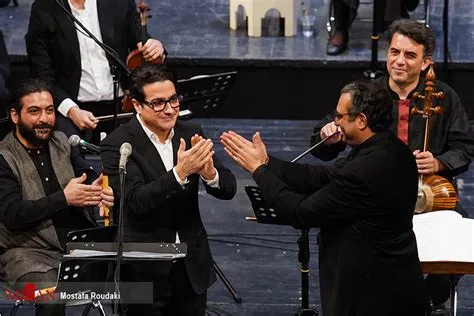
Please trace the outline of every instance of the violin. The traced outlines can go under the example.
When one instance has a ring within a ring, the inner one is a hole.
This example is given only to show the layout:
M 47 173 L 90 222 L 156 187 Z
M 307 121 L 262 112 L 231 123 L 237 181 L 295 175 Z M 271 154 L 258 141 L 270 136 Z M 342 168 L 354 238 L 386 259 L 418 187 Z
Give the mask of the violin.
M 128 69 L 133 70 L 137 68 L 141 67 L 146 64 L 162 64 L 165 58 L 164 53 L 157 58 L 151 61 L 146 61 L 139 49 L 135 49 L 127 56 L 126 63 Z M 138 12 L 140 21 L 141 31 L 141 41 L 143 46 L 147 40 L 147 20 L 151 17 L 148 13 L 150 10 L 147 5 L 145 0 L 141 0 L 137 5 Z M 132 100 L 129 94 L 130 93 L 126 93 L 122 101 L 122 110 L 125 112 L 132 112 L 134 108 Z
M 435 174 L 426 176 L 419 174 L 419 187 L 418 196 L 415 208 L 415 213 L 422 213 L 443 210 L 453 210 L 458 202 L 457 194 L 452 183 L 445 178 Z M 432 115 L 436 114 L 442 114 L 443 110 L 440 106 L 433 107 L 433 98 L 444 99 L 444 92 L 435 92 L 435 85 L 436 79 L 432 62 L 426 75 L 424 91 L 424 95 L 414 92 L 413 98 L 423 100 L 423 110 L 413 106 L 411 110 L 411 115 L 420 115 L 425 119 L 424 142 L 423 151 L 428 151 Z

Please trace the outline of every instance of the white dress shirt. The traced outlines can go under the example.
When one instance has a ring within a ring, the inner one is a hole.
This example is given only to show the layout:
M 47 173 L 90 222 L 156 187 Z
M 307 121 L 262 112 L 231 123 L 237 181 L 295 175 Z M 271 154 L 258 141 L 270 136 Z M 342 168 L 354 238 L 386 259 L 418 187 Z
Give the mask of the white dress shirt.
M 167 171 L 173 170 L 173 173 L 177 182 L 184 188 L 184 187 L 188 182 L 187 178 L 183 180 L 177 175 L 176 168 L 173 164 L 173 150 L 172 139 L 174 135 L 174 127 L 170 132 L 168 137 L 163 144 L 161 143 L 157 135 L 154 134 L 144 123 L 141 119 L 140 114 L 137 113 L 137 118 L 140 124 L 144 131 L 151 141 L 157 150 L 160 156 Z M 211 187 L 217 188 L 219 184 L 219 176 L 217 170 L 215 170 L 216 172 L 215 178 L 211 180 L 207 180 L 201 177 L 207 184 Z M 176 232 L 176 243 L 180 242 L 178 232 Z
M 81 69 L 81 76 L 78 95 L 78 101 L 84 102 L 113 100 L 113 78 L 110 72 L 110 66 L 105 53 L 103 49 L 96 44 L 92 39 L 87 36 L 77 24 L 75 24 L 80 51 Z M 73 16 L 85 26 L 102 43 L 102 39 L 97 8 L 97 0 L 85 0 L 84 9 L 77 10 L 70 1 L 68 1 Z M 78 106 L 73 100 L 67 98 L 58 106 L 58 111 L 66 117 L 71 107 Z M 120 89 L 119 96 L 124 93 Z

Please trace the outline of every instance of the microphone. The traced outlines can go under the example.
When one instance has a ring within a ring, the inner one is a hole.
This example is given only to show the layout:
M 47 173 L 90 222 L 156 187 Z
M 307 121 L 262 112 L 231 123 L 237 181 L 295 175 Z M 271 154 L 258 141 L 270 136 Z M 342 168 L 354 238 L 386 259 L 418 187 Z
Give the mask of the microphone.
M 100 147 L 89 143 L 86 141 L 80 138 L 80 136 L 74 134 L 69 137 L 69 144 L 74 147 L 79 145 L 89 151 L 96 154 L 100 154 Z
M 121 171 L 125 171 L 128 158 L 131 155 L 132 151 L 132 147 L 130 143 L 126 142 L 121 145 L 120 150 L 119 170 Z

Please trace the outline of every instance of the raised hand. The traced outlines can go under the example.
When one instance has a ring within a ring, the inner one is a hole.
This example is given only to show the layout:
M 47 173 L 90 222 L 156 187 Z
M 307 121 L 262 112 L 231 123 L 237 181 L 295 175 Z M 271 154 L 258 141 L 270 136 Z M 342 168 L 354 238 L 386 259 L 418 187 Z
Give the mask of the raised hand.
M 253 173 L 260 165 L 268 163 L 268 157 L 266 149 L 258 131 L 253 136 L 251 142 L 240 135 L 232 131 L 228 132 L 224 132 L 221 136 L 221 141 L 227 154 L 240 166 L 247 171 Z
M 216 168 L 215 170 L 213 159 L 211 159 L 197 172 L 206 180 L 212 180 L 215 178 L 216 174 Z M 203 137 L 197 134 L 195 134 L 195 135 L 191 137 L 191 145 L 194 146 L 200 141 L 204 139 Z
M 334 122 L 331 122 L 327 124 L 320 130 L 320 135 L 321 139 L 323 139 L 331 135 L 333 135 L 333 136 L 329 138 L 326 142 L 324 142 L 325 145 L 329 145 L 337 143 L 341 141 L 342 139 L 342 135 L 343 135 L 338 126 L 336 126 Z M 339 130 L 339 133 L 335 134 L 334 133 L 338 132 Z
M 101 194 L 103 189 L 100 185 L 94 184 L 89 185 L 84 183 L 87 177 L 85 173 L 79 177 L 71 179 L 64 189 L 63 191 L 68 205 L 73 206 L 80 207 L 99 206 L 102 200 Z
M 186 150 L 186 145 L 185 141 L 181 137 L 180 141 L 180 145 L 177 154 L 177 164 L 175 168 L 177 174 L 180 179 L 186 179 L 189 175 L 197 173 L 211 160 L 214 153 L 212 149 L 213 145 L 212 141 L 209 139 L 206 140 L 202 139 L 200 140 L 193 146 L 190 149 Z

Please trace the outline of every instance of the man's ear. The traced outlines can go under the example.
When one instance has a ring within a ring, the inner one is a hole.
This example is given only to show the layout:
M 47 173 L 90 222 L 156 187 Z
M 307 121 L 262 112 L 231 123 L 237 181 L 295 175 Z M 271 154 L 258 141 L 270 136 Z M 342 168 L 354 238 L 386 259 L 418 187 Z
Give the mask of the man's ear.
M 136 100 L 134 99 L 132 99 L 132 102 L 135 109 L 136 113 L 139 113 L 140 114 L 143 108 L 142 104 Z
M 425 56 L 424 58 L 423 56 L 423 61 L 421 69 L 423 71 L 425 71 L 433 61 L 432 56 Z
M 368 123 L 366 115 L 364 113 L 360 113 L 356 119 L 357 125 L 357 127 L 361 130 L 365 129 L 368 125 Z
M 17 112 L 13 107 L 11 110 L 10 108 L 10 115 L 12 122 L 16 125 L 17 125 L 19 118 L 19 116 Z

